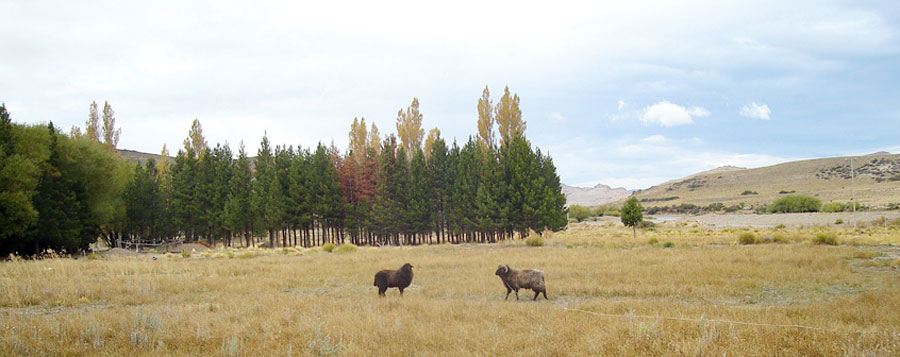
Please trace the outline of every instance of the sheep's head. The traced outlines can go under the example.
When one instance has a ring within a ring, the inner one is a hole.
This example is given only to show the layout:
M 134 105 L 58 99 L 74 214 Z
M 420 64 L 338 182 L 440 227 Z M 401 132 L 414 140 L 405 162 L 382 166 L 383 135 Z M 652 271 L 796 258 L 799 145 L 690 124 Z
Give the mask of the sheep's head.
M 495 275 L 501 276 L 505 276 L 509 274 L 510 269 L 508 265 L 499 265 L 497 270 L 495 273 Z
M 412 272 L 412 270 L 413 266 L 411 264 L 407 263 L 405 263 L 401 268 L 401 270 L 408 273 Z

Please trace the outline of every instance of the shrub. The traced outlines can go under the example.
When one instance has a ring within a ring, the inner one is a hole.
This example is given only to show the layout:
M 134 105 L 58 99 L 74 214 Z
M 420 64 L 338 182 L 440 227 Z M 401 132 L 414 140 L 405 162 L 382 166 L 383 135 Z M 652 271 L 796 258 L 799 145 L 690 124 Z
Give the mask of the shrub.
M 532 235 L 525 240 L 526 245 L 529 246 L 535 247 L 539 247 L 544 245 L 544 242 L 541 236 L 537 235 Z
M 86 257 L 87 260 L 97 260 L 99 259 L 99 255 L 95 253 L 90 253 L 92 254 L 88 254 Z
M 345 243 L 336 248 L 335 251 L 337 253 L 347 253 L 354 252 L 357 250 L 357 246 L 354 245 L 349 243 Z
M 336 247 L 334 244 L 330 243 L 327 243 L 322 246 L 322 250 L 326 252 L 332 252 L 335 248 Z
M 843 206 L 841 203 L 837 202 L 831 202 L 824 204 L 822 207 L 822 211 L 825 212 L 831 213 L 838 212 L 842 212 L 843 210 Z
M 181 257 L 184 258 L 189 258 L 191 256 L 191 252 L 187 251 L 182 251 L 181 253 Z
M 815 197 L 804 195 L 788 195 L 777 200 L 770 206 L 768 208 L 769 213 L 785 213 L 808 212 L 817 212 L 821 207 L 821 201 Z
M 234 256 L 234 252 L 232 251 L 228 251 L 227 253 L 227 257 L 229 258 L 233 258 Z
M 658 243 L 658 239 L 656 238 L 651 238 L 650 240 L 649 238 L 648 244 L 653 245 L 654 245 Z
M 796 190 L 786 191 L 787 190 L 783 190 L 779 191 L 779 194 L 791 194 L 796 192 Z
M 588 218 L 592 216 L 593 214 L 592 210 L 587 207 L 579 205 L 572 205 L 568 207 L 569 217 L 574 218 L 577 222 L 581 222 Z
M 787 240 L 783 235 L 779 234 L 774 234 L 772 240 L 775 243 L 787 243 Z
M 746 190 L 742 192 L 741 195 L 758 195 L 758 192 L 750 190 Z
M 739 235 L 739 243 L 743 245 L 753 244 L 756 243 L 756 237 L 753 233 L 747 232 L 746 232 Z
M 833 233 L 820 233 L 813 239 L 813 243 L 817 245 L 836 245 L 838 244 L 836 235 Z
M 786 228 L 786 225 L 784 224 L 779 224 L 774 227 L 776 229 L 782 229 Z
M 665 248 L 671 248 L 675 246 L 676 245 L 672 242 L 668 241 L 661 245 Z
M 842 224 L 844 223 L 843 219 L 838 219 L 833 223 L 837 225 Z

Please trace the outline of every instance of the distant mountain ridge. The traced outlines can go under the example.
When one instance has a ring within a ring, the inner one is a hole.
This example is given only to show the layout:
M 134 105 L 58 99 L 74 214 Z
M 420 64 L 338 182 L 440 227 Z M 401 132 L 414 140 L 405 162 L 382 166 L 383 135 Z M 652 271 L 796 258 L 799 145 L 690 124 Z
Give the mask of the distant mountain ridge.
M 725 166 L 668 181 L 634 193 L 635 197 L 642 201 L 645 207 L 691 204 L 705 206 L 714 203 L 721 203 L 727 206 L 741 205 L 747 209 L 773 203 L 777 199 L 789 194 L 802 194 L 817 197 L 824 203 L 833 202 L 848 202 L 852 197 L 863 205 L 878 208 L 884 208 L 900 204 L 900 156 L 883 151 L 867 155 L 813 159 L 788 162 L 765 167 L 748 169 L 731 166 Z M 851 158 L 854 164 L 851 173 Z M 620 205 L 623 200 L 615 203 Z
M 568 206 L 575 204 L 585 206 L 595 206 L 615 201 L 627 196 L 631 193 L 624 188 L 612 188 L 606 185 L 598 184 L 591 188 L 570 186 L 563 184 L 562 191 L 566 197 Z

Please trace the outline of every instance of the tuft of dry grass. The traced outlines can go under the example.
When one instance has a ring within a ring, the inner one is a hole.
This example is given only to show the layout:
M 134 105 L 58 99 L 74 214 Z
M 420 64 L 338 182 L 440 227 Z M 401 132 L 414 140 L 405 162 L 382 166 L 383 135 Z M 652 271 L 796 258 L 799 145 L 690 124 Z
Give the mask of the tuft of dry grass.
M 809 243 L 823 229 L 777 230 L 787 243 L 740 246 L 735 240 L 735 232 L 663 226 L 634 240 L 625 228 L 576 226 L 545 239 L 545 246 L 535 250 L 518 241 L 487 245 L 449 245 L 410 247 L 360 247 L 352 254 L 306 254 L 312 251 L 288 247 L 288 253 L 267 249 L 220 250 L 208 257 L 196 255 L 186 259 L 150 259 L 146 256 L 85 259 L 14 260 L 0 263 L 0 355 L 24 354 L 191 355 L 535 355 L 900 355 L 900 248 L 890 245 L 900 241 L 900 231 L 834 231 L 845 245 L 826 247 Z M 493 272 L 498 264 L 545 270 L 550 301 L 532 302 L 527 291 L 520 301 L 504 301 L 505 289 Z M 380 299 L 371 280 L 379 269 L 395 269 L 407 261 L 415 265 L 415 278 L 402 298 L 394 289 Z M 652 239 L 674 243 L 668 250 L 647 243 Z M 759 230 L 757 237 L 776 232 Z M 219 254 L 243 259 L 217 258 Z

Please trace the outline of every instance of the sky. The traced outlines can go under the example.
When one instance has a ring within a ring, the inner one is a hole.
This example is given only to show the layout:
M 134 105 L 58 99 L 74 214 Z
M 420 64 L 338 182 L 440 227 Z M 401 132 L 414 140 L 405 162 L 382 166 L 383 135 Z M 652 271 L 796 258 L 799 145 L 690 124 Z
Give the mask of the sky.
M 116 113 L 116 123 L 122 130 L 119 148 L 159 154 L 164 143 L 174 156 L 197 117 L 209 144 L 227 143 L 236 151 L 241 141 L 253 157 L 264 134 L 275 144 L 309 147 L 321 142 L 347 148 L 349 126 L 356 116 L 377 124 L 382 134 L 395 132 L 396 112 L 418 97 L 425 131 L 437 126 L 445 139 L 462 143 L 477 132 L 477 101 L 486 85 L 496 102 L 506 86 L 519 95 L 529 141 L 553 158 L 563 183 L 582 186 L 607 185 L 637 190 L 718 166 L 760 167 L 799 159 L 900 151 L 900 1 L 597 1 L 589 3 L 562 1 L 353 2 L 335 1 L 0 1 L 0 96 L 15 122 L 84 127 L 91 101 L 108 101 Z

